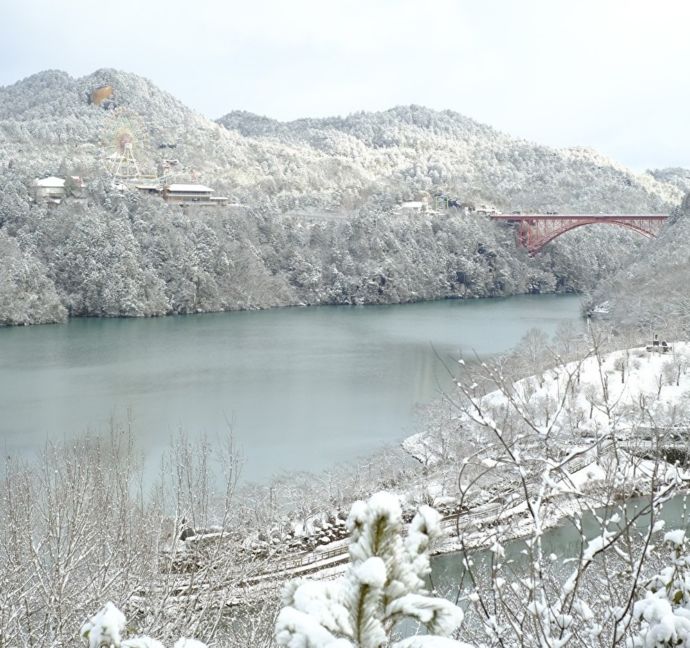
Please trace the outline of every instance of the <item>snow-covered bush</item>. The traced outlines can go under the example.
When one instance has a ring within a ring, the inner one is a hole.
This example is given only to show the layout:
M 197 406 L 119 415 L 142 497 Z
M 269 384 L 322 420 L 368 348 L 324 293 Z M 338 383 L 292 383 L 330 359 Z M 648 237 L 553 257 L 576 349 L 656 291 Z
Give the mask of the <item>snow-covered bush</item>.
M 429 507 L 421 507 L 409 527 L 407 537 L 403 538 L 402 512 L 397 497 L 380 491 L 366 502 L 360 501 L 354 504 L 347 522 L 351 535 L 350 554 L 351 564 L 346 575 L 336 582 L 294 581 L 286 586 L 283 595 L 284 607 L 277 618 L 276 639 L 279 645 L 294 648 L 379 648 L 390 645 L 399 648 L 430 646 L 443 646 L 459 648 L 464 645 L 448 639 L 464 620 L 462 610 L 447 600 L 428 595 L 424 582 L 430 571 L 429 558 L 429 544 L 440 532 L 440 515 Z M 404 618 L 411 618 L 426 626 L 431 635 L 409 638 L 393 643 L 391 637 L 397 623 Z
M 235 459 L 230 438 L 214 447 L 214 462 L 209 461 L 209 444 L 192 442 L 181 434 L 164 455 L 159 479 L 143 466 L 134 449 L 133 428 L 126 429 L 116 424 L 99 438 L 78 439 L 60 444 L 47 442 L 42 458 L 32 462 L 9 458 L 0 462 L 0 645 L 5 646 L 70 646 L 84 619 L 108 601 L 126 604 L 136 631 L 170 645 L 181 636 L 193 636 L 211 644 L 221 632 L 228 644 L 252 646 L 248 629 L 232 626 L 219 628 L 226 600 L 218 596 L 219 587 L 232 587 L 260 564 L 256 557 L 242 553 L 237 536 L 230 531 L 235 502 Z M 270 637 L 279 593 L 278 587 L 261 591 L 272 618 L 264 622 L 262 632 Z M 109 637 L 124 639 L 118 614 L 109 607 L 105 615 Z M 145 475 L 152 485 L 149 497 L 139 487 Z M 255 607 L 253 618 L 263 620 L 263 605 Z M 191 527 L 200 532 L 194 540 L 186 533 Z M 180 590 L 189 587 L 190 596 L 179 597 Z
M 690 647 L 690 555 L 687 554 L 685 532 L 677 529 L 666 533 L 663 540 L 671 549 L 670 563 L 657 574 L 648 580 L 644 588 L 644 597 L 636 602 L 633 609 L 633 615 L 640 625 L 640 630 L 627 645 L 634 648 L 669 648 L 673 647 L 686 648 Z
M 125 615 L 111 602 L 107 602 L 96 614 L 85 622 L 81 629 L 80 634 L 88 643 L 90 648 L 165 648 L 161 642 L 148 636 L 137 636 L 127 639 L 123 639 L 127 623 Z M 206 648 L 206 644 L 194 639 L 181 638 L 174 644 L 174 648 Z

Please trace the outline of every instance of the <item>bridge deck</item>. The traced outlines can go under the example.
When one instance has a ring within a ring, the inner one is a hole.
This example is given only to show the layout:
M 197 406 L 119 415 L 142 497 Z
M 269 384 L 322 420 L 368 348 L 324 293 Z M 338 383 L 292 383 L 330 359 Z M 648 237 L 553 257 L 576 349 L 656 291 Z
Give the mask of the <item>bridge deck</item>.
M 668 214 L 553 214 L 531 213 L 525 213 L 523 214 L 491 214 L 490 218 L 497 220 L 505 220 L 518 221 L 535 219 L 536 220 L 582 219 L 605 220 L 605 219 L 624 220 L 637 220 L 641 219 L 664 220 L 668 218 Z

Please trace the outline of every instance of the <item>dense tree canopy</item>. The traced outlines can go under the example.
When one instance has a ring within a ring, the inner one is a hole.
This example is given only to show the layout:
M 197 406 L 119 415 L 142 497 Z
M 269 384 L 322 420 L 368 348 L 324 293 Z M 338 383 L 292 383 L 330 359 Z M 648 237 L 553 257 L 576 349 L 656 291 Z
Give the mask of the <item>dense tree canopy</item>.
M 58 321 L 66 315 L 141 316 L 305 304 L 393 303 L 435 298 L 500 296 L 527 292 L 588 290 L 622 266 L 645 243 L 629 233 L 611 228 L 583 228 L 553 242 L 534 260 L 515 247 L 513 230 L 458 208 L 427 214 L 404 214 L 395 208 L 402 201 L 441 195 L 466 203 L 491 204 L 503 209 L 594 211 L 670 211 L 682 196 L 677 173 L 635 174 L 588 149 L 555 150 L 514 139 L 456 113 L 432 111 L 418 106 L 399 107 L 380 113 L 358 113 L 345 118 L 306 119 L 284 124 L 243 112 L 230 113 L 216 123 L 196 114 L 140 76 L 110 70 L 101 70 L 77 80 L 59 71 L 43 72 L 0 90 L 0 231 L 4 248 L 0 324 Z M 155 173 L 167 159 L 177 181 L 201 181 L 232 197 L 230 206 L 215 209 L 170 207 L 159 199 L 116 188 L 104 172 L 114 133 L 125 124 L 136 135 L 135 150 L 142 172 Z M 83 176 L 87 182 L 86 192 L 51 208 L 31 202 L 31 181 L 50 174 Z M 113 85 L 115 110 L 89 104 L 89 93 L 101 84 Z

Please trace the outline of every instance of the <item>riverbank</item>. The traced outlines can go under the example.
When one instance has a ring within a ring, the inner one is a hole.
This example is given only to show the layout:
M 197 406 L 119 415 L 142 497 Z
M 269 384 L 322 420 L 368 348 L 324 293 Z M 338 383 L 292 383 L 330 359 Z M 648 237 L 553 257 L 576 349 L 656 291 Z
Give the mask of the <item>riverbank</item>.
M 523 486 L 532 494 L 540 493 L 539 499 L 528 503 L 517 498 L 510 502 L 491 500 L 475 506 L 459 504 L 450 497 L 435 507 L 442 513 L 442 536 L 432 548 L 431 555 L 436 556 L 457 554 L 457 560 L 463 561 L 467 553 L 494 549 L 514 540 L 540 536 L 548 530 L 562 526 L 565 519 L 577 526 L 585 513 L 598 509 L 609 510 L 613 520 L 613 509 L 637 497 L 652 497 L 664 501 L 670 494 L 677 495 L 689 492 L 690 471 L 665 461 L 639 459 L 647 450 L 632 442 L 620 443 L 611 442 L 580 449 L 563 461 L 541 482 L 537 479 L 524 483 L 519 478 L 514 482 L 512 492 L 517 494 Z M 340 528 L 336 538 L 317 546 L 316 550 L 291 553 L 287 547 L 273 546 L 271 554 L 264 556 L 262 566 L 250 576 L 224 590 L 219 600 L 227 607 L 252 605 L 270 593 L 275 596 L 280 584 L 292 580 L 306 577 L 320 580 L 336 578 L 346 570 L 349 563 L 349 538 L 344 524 L 327 525 Z M 212 545 L 218 533 L 207 535 L 202 534 L 177 543 L 176 552 L 180 565 L 196 563 L 199 548 Z M 180 587 L 183 599 L 196 591 Z M 397 494 L 403 502 L 409 501 L 409 491 Z M 406 519 L 410 520 L 414 509 L 407 506 Z M 547 491 L 543 487 L 546 481 L 549 485 Z
M 684 432 L 667 424 L 687 399 L 688 369 L 682 363 L 687 344 L 672 343 L 668 354 L 641 355 L 635 350 L 596 353 L 581 361 L 546 367 L 520 382 L 494 370 L 507 367 L 505 358 L 465 366 L 440 406 L 449 415 L 430 418 L 430 429 L 443 429 L 458 436 L 459 444 L 434 445 L 448 436 L 431 436 L 428 447 L 437 447 L 436 461 L 416 462 L 417 470 L 385 485 L 387 465 L 377 456 L 347 481 L 332 473 L 309 479 L 296 474 L 255 494 L 255 500 L 237 499 L 231 482 L 224 500 L 219 503 L 203 469 L 215 460 L 208 444 L 197 455 L 194 446 L 182 440 L 164 468 L 158 497 L 145 498 L 132 435 L 116 434 L 100 444 L 95 440 L 48 447 L 45 459 L 32 471 L 21 461 L 7 462 L 13 497 L 1 501 L 3 515 L 29 531 L 6 536 L 2 555 L 17 557 L 8 563 L 5 579 L 17 594 L 17 614 L 32 615 L 22 622 L 34 623 L 37 609 L 52 619 L 53 574 L 65 574 L 70 585 L 60 601 L 75 619 L 96 599 L 117 601 L 140 619 L 159 614 L 171 622 L 233 623 L 250 613 L 252 627 L 271 633 L 281 582 L 303 576 L 326 578 L 340 572 L 347 559 L 344 518 L 352 500 L 367 497 L 366 489 L 387 489 L 401 496 L 407 516 L 422 503 L 436 504 L 443 512 L 449 535 L 437 549 L 449 552 L 484 547 L 498 557 L 509 538 L 524 534 L 538 538 L 566 516 L 574 522 L 590 510 L 622 503 L 635 494 L 663 493 L 667 476 L 672 490 L 686 488 L 676 480 L 690 478 L 686 473 L 670 468 L 679 449 L 673 437 Z M 69 541 L 80 548 L 80 563 L 56 549 L 61 539 L 49 521 L 69 518 Z M 498 393 L 475 381 L 470 371 L 499 379 Z M 90 572 L 90 555 L 109 556 L 101 571 Z M 213 535 L 189 536 L 188 528 L 206 529 L 220 519 Z M 23 522 L 26 511 L 46 510 L 46 516 Z M 40 577 L 52 584 L 44 591 L 31 587 Z M 52 556 L 60 560 L 59 569 L 42 570 Z M 340 497 L 341 509 L 331 521 L 333 497 Z M 585 425 L 591 403 L 595 422 Z M 678 361 L 680 374 L 664 370 Z M 316 546 L 298 546 L 307 535 Z M 114 524 L 93 524 L 104 515 Z M 88 494 L 88 502 L 74 497 L 75 492 Z M 523 350 L 514 360 L 520 364 L 527 355 Z M 462 544 L 451 530 L 461 531 Z M 585 378 L 598 375 L 598 384 Z M 656 385 L 656 373 L 665 379 Z M 177 515 L 170 516 L 171 501 Z M 31 551 L 41 551 L 39 561 Z M 551 391 L 560 398 L 546 398 Z
M 556 526 L 564 519 L 591 507 L 604 507 L 635 496 L 681 487 L 690 480 L 690 473 L 675 462 L 687 463 L 689 457 L 684 442 L 678 442 L 688 430 L 677 423 L 684 420 L 690 385 L 690 343 L 674 342 L 664 352 L 638 347 L 606 353 L 599 349 L 583 360 L 559 365 L 481 396 L 475 395 L 476 383 L 464 391 L 460 382 L 457 389 L 467 398 L 452 417 L 454 433 L 462 437 L 452 444 L 447 434 L 431 433 L 414 435 L 404 442 L 406 449 L 428 468 L 415 482 L 395 491 L 411 511 L 423 492 L 442 512 L 448 534 L 434 550 L 438 553 L 487 547 L 499 537 L 505 541 Z M 277 556 L 270 573 L 288 578 L 307 573 L 327 577 L 347 561 L 344 524 L 341 517 L 337 525 L 320 526 L 313 543 L 319 548 L 297 555 Z

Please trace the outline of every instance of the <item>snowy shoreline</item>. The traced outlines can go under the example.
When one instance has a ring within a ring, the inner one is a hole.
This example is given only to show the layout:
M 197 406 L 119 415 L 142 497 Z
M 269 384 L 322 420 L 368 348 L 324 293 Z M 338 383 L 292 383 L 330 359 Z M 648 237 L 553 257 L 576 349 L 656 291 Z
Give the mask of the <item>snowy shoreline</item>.
M 569 400 L 555 419 L 541 424 L 560 435 L 559 453 L 566 456 L 559 461 L 544 501 L 544 513 L 539 521 L 540 529 L 553 528 L 580 508 L 583 499 L 609 495 L 615 486 L 618 502 L 644 494 L 652 484 L 690 480 L 690 473 L 662 460 L 639 459 L 654 449 L 650 434 L 655 430 L 673 438 L 679 431 L 677 422 L 690 398 L 690 342 L 674 342 L 667 353 L 648 352 L 645 347 L 634 347 L 557 366 L 516 382 L 512 386 L 518 409 L 523 408 L 522 415 L 533 415 L 538 425 L 537 411 L 528 411 L 530 405 Z M 503 538 L 517 539 L 534 532 L 534 521 L 527 515 L 527 504 L 524 500 L 514 505 L 499 499 L 516 492 L 520 485 L 514 478 L 501 483 L 506 490 L 485 502 L 468 502 L 460 513 L 462 541 L 450 532 L 456 525 L 458 498 L 445 494 L 443 486 L 432 477 L 423 485 L 427 493 L 437 492 L 432 505 L 441 506 L 446 533 L 433 549 L 433 555 L 485 548 L 491 544 L 498 525 Z M 440 440 L 429 434 L 420 433 L 403 440 L 403 449 L 433 470 L 444 462 L 459 469 L 460 458 L 449 454 L 447 439 Z M 308 570 L 311 577 L 329 577 L 343 569 L 343 565 L 331 566 L 337 543 L 329 543 L 309 553 Z M 505 404 L 506 395 L 497 390 L 479 399 L 486 408 L 495 411 Z M 635 421 L 634 404 L 647 401 L 649 421 Z M 415 484 L 397 494 L 404 501 L 412 501 L 421 485 Z M 604 397 L 614 405 L 606 409 L 597 399 Z M 490 457 L 479 459 L 486 468 L 495 463 Z M 531 478 L 534 486 L 542 476 L 540 468 Z M 327 555 L 320 570 L 319 553 Z M 602 505 L 612 502 L 602 497 Z M 279 570 L 287 577 L 290 570 Z
M 480 429 L 491 434 L 508 433 L 495 422 L 505 420 L 507 402 L 537 428 L 530 438 L 516 434 L 512 465 L 501 456 L 501 445 L 488 443 L 485 436 L 477 435 L 478 451 L 472 455 L 457 453 L 467 446 L 453 446 L 435 435 L 415 435 L 405 440 L 404 447 L 429 467 L 425 474 L 393 490 L 408 514 L 425 499 L 441 513 L 444 533 L 432 549 L 432 556 L 493 548 L 499 542 L 538 535 L 588 511 L 619 505 L 637 496 L 662 495 L 667 491 L 687 492 L 690 472 L 664 458 L 682 452 L 685 459 L 687 446 L 676 441 L 687 431 L 676 423 L 685 419 L 686 405 L 690 403 L 690 343 L 676 342 L 663 354 L 636 347 L 588 357 L 583 361 L 560 364 L 504 387 L 476 399 L 485 413 L 473 419 L 466 411 L 457 415 L 466 424 L 453 430 L 471 438 Z M 228 583 L 226 605 L 241 605 L 262 595 L 278 582 L 299 578 L 330 579 L 342 574 L 349 562 L 347 530 L 343 515 L 327 524 L 325 511 L 293 523 L 294 529 L 277 544 L 264 543 L 265 553 L 257 552 L 258 568 L 238 589 Z M 476 482 L 473 492 L 455 490 L 464 480 L 459 473 L 469 467 L 489 476 Z M 203 534 L 180 544 L 183 552 L 194 560 L 194 544 L 205 542 Z M 544 438 L 550 439 L 546 455 L 539 444 Z M 249 555 L 258 548 L 247 538 Z M 641 402 L 644 406 L 643 418 L 634 407 Z M 556 415 L 548 414 L 546 405 L 556 408 Z

